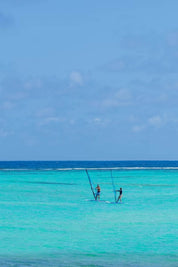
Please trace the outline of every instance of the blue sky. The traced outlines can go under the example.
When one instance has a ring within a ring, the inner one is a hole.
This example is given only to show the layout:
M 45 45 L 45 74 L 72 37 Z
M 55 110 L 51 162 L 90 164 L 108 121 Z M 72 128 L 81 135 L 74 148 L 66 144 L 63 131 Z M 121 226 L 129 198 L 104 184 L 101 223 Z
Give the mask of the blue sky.
M 178 131 L 178 22 L 177 15 L 178 1 L 133 1 L 77 0 L 73 1 L 45 0 L 0 0 L 0 7 L 0 145 L 1 149 L 0 160 L 95 160 L 178 159 L 177 141 Z

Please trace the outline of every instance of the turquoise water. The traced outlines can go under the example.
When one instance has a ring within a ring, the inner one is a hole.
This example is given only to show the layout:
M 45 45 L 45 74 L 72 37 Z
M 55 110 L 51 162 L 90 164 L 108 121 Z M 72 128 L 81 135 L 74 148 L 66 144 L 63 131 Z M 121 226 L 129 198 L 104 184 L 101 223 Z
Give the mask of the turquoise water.
M 0 170 L 0 266 L 178 266 L 178 243 L 177 239 L 178 221 L 178 170 L 152 169 L 120 169 L 112 171 L 116 188 L 123 187 L 123 204 L 116 204 L 91 201 L 93 197 L 86 174 L 84 170 L 70 170 L 66 171 L 56 170 Z M 114 198 L 110 170 L 89 170 L 94 186 L 99 183 L 101 187 L 101 199 L 112 202 Z

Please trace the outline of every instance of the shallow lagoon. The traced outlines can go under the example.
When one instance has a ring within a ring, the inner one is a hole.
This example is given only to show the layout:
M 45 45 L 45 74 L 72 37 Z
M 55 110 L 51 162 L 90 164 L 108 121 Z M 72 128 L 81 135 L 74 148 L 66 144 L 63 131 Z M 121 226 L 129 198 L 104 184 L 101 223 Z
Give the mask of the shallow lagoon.
M 5 266 L 130 266 L 178 266 L 178 260 L 177 256 L 178 250 L 177 234 L 178 224 L 178 214 L 177 210 L 178 204 L 178 170 L 164 169 L 125 169 L 112 170 L 116 188 L 123 187 L 123 204 L 115 204 L 91 201 L 93 197 L 86 174 L 84 170 L 28 170 L 0 170 L 0 177 L 1 181 L 0 188 L 0 265 Z M 113 202 L 114 198 L 110 170 L 90 170 L 90 175 L 94 184 L 99 183 L 102 190 L 101 199 Z

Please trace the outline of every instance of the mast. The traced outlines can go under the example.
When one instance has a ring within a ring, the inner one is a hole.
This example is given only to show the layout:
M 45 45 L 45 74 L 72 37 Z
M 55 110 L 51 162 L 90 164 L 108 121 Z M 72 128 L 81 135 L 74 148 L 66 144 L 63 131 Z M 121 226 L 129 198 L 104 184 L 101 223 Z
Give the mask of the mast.
M 115 202 L 117 202 L 116 189 L 115 188 L 114 179 L 112 173 L 112 169 L 111 171 L 111 177 L 113 189 Z
M 86 171 L 90 185 L 91 189 L 92 192 L 95 200 L 96 200 L 96 195 L 94 191 L 93 187 L 90 176 L 89 175 L 87 168 L 85 171 Z

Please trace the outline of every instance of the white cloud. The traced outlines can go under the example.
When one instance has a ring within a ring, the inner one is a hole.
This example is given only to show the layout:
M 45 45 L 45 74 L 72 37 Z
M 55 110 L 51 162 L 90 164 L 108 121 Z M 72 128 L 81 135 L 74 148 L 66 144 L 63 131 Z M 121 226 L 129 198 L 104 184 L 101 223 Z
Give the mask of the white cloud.
M 131 114 L 128 118 L 129 121 L 133 123 L 135 123 L 139 120 L 138 119 L 135 115 Z
M 104 127 L 108 125 L 109 121 L 108 119 L 103 119 L 98 117 L 94 117 L 96 118 L 93 118 L 87 121 L 89 122 L 89 123 L 93 125 L 100 126 Z
M 96 123 L 101 123 L 101 119 L 99 118 L 95 118 L 92 120 Z
M 126 89 L 120 89 L 116 94 L 116 98 L 119 100 L 123 102 L 128 102 L 129 99 L 130 101 L 131 96 L 130 92 Z
M 126 61 L 125 61 L 122 59 L 116 59 L 109 63 L 104 66 L 104 69 L 111 71 L 123 71 L 127 66 Z
M 121 89 L 117 91 L 113 96 L 108 98 L 103 101 L 103 106 L 108 107 L 113 107 L 129 105 L 131 103 L 131 99 L 132 97 L 130 93 L 127 89 Z
M 37 117 L 52 117 L 54 112 L 54 109 L 50 107 L 45 107 L 47 108 L 43 108 L 37 111 L 36 114 Z
M 146 127 L 145 125 L 135 125 L 134 127 L 133 125 L 132 131 L 135 132 L 139 132 L 143 131 Z
M 39 124 L 40 125 L 46 125 L 52 123 L 64 122 L 65 120 L 63 117 L 62 119 L 58 117 L 47 117 L 43 119 Z
M 72 86 L 77 85 L 82 86 L 83 84 L 83 78 L 80 72 L 76 71 L 72 71 L 70 75 L 70 85 Z
M 41 80 L 42 79 L 36 79 L 34 80 L 30 80 L 25 82 L 24 84 L 24 88 L 26 89 L 30 89 L 37 88 L 37 89 L 42 88 L 43 84 Z
M 133 132 L 140 132 L 148 128 L 149 127 L 153 127 L 158 128 L 160 127 L 167 122 L 167 118 L 165 117 L 166 116 L 162 117 L 158 115 L 154 115 L 156 116 L 153 116 L 147 119 L 146 122 L 140 125 L 134 125 L 132 129 Z
M 149 117 L 148 122 L 149 124 L 155 127 L 160 127 L 163 123 L 163 119 L 159 116 L 154 116 L 150 118 Z
M 119 104 L 117 100 L 113 99 L 105 99 L 102 104 L 103 104 L 104 107 L 117 107 Z

